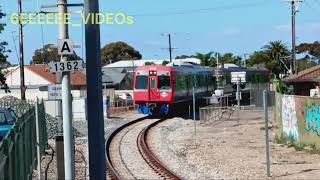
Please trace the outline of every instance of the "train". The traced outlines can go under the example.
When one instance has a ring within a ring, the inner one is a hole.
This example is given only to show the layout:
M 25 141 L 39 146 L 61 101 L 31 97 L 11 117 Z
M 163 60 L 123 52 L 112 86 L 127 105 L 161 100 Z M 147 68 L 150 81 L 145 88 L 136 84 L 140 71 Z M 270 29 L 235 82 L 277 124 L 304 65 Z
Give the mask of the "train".
M 213 69 L 193 64 L 184 65 L 174 66 L 176 65 L 169 66 L 153 65 L 137 67 L 134 72 L 134 85 L 133 89 L 134 101 L 137 106 L 138 112 L 149 115 L 166 115 L 174 109 L 175 105 L 192 101 L 193 95 L 193 87 L 194 89 L 195 98 L 200 98 L 204 96 L 211 96 L 211 93 L 216 89 L 216 82 Z
M 195 95 L 196 99 L 211 96 L 215 89 L 223 89 L 224 94 L 229 97 L 229 104 L 235 103 L 236 84 L 231 82 L 231 72 L 246 72 L 246 83 L 240 83 L 240 90 L 242 94 L 242 103 L 247 104 L 251 104 L 260 91 L 268 88 L 271 76 L 271 74 L 269 70 L 265 68 L 259 68 L 253 67 L 247 68 L 239 66 L 236 67 L 220 68 L 218 77 L 215 71 L 215 69 L 194 64 L 176 65 L 168 66 L 154 65 L 137 67 L 134 72 L 133 89 L 134 102 L 137 106 L 138 112 L 141 113 L 151 115 L 166 115 L 171 111 L 189 103 L 192 101 L 192 90 L 194 84 L 195 90 Z

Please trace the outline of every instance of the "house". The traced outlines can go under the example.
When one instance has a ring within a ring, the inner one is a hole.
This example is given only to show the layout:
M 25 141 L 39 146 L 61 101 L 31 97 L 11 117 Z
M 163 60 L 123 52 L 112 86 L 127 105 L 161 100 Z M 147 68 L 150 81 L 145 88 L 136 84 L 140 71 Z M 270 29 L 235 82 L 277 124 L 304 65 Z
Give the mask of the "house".
M 47 85 L 51 84 L 55 84 L 60 83 L 61 79 L 61 74 L 54 74 L 49 71 L 49 66 L 44 64 L 35 64 L 29 65 L 24 66 L 24 71 L 26 91 L 26 99 L 34 99 L 37 97 L 45 99 L 49 98 L 48 97 Z M 72 96 L 75 97 L 81 97 L 86 95 L 86 74 L 80 71 L 76 71 L 70 73 Z M 7 94 L 3 92 L 0 93 L 0 97 L 7 95 L 11 95 L 20 98 L 20 68 L 16 67 L 9 72 L 5 75 L 7 84 L 10 89 L 11 93 Z
M 133 74 L 129 74 L 125 68 L 113 68 L 103 67 L 102 70 L 102 82 L 103 88 L 113 88 L 116 90 L 127 90 L 132 89 L 133 80 L 132 75 Z
M 315 89 L 317 85 L 318 86 L 319 86 L 320 78 L 320 65 L 315 65 L 317 66 L 314 66 L 289 77 L 285 79 L 284 80 L 285 83 L 293 86 L 294 92 L 295 95 L 310 96 L 310 89 Z

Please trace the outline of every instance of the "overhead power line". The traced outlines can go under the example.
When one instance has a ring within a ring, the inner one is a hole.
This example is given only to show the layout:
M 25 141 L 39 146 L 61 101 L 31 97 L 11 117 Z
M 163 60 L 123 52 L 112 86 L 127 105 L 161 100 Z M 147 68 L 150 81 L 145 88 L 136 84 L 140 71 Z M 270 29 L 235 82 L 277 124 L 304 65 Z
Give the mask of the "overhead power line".
M 224 11 L 233 9 L 237 9 L 253 7 L 261 5 L 268 3 L 271 1 L 261 0 L 260 1 L 251 3 L 246 3 L 235 5 L 228 5 L 213 7 L 209 8 L 191 9 L 180 10 L 164 12 L 151 13 L 139 14 L 131 14 L 131 16 L 140 17 L 146 17 L 151 16 L 149 17 L 160 16 L 164 16 L 183 15 L 194 14 L 203 13 L 207 13 L 220 11 Z

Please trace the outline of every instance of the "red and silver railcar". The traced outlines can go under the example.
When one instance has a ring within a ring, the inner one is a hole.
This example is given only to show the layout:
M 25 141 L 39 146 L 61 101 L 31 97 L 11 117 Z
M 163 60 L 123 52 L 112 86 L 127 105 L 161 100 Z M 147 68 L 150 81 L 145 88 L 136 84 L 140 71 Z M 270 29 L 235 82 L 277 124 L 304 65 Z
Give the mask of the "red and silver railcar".
M 208 95 L 215 89 L 215 80 L 213 75 L 214 73 L 212 69 L 206 67 L 194 65 L 168 66 L 150 65 L 152 66 L 143 66 L 135 68 L 134 79 L 134 101 L 138 106 L 138 110 L 140 113 L 152 115 L 166 115 L 172 108 L 174 104 L 186 102 L 192 100 L 192 90 L 194 84 L 195 86 L 195 95 L 197 99 L 203 96 Z

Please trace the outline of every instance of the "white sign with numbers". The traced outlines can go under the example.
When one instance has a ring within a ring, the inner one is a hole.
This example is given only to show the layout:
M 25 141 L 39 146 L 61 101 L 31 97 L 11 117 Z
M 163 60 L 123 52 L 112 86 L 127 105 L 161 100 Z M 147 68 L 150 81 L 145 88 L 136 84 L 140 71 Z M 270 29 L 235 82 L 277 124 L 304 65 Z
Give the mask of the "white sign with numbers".
M 72 40 L 70 39 L 59 39 L 58 42 L 58 54 L 61 55 L 70 55 L 74 54 L 74 45 Z
M 59 62 L 51 62 L 48 64 L 50 69 L 50 72 L 58 72 L 75 71 L 82 70 L 84 69 L 84 65 L 82 60 L 77 60 L 73 61 Z

